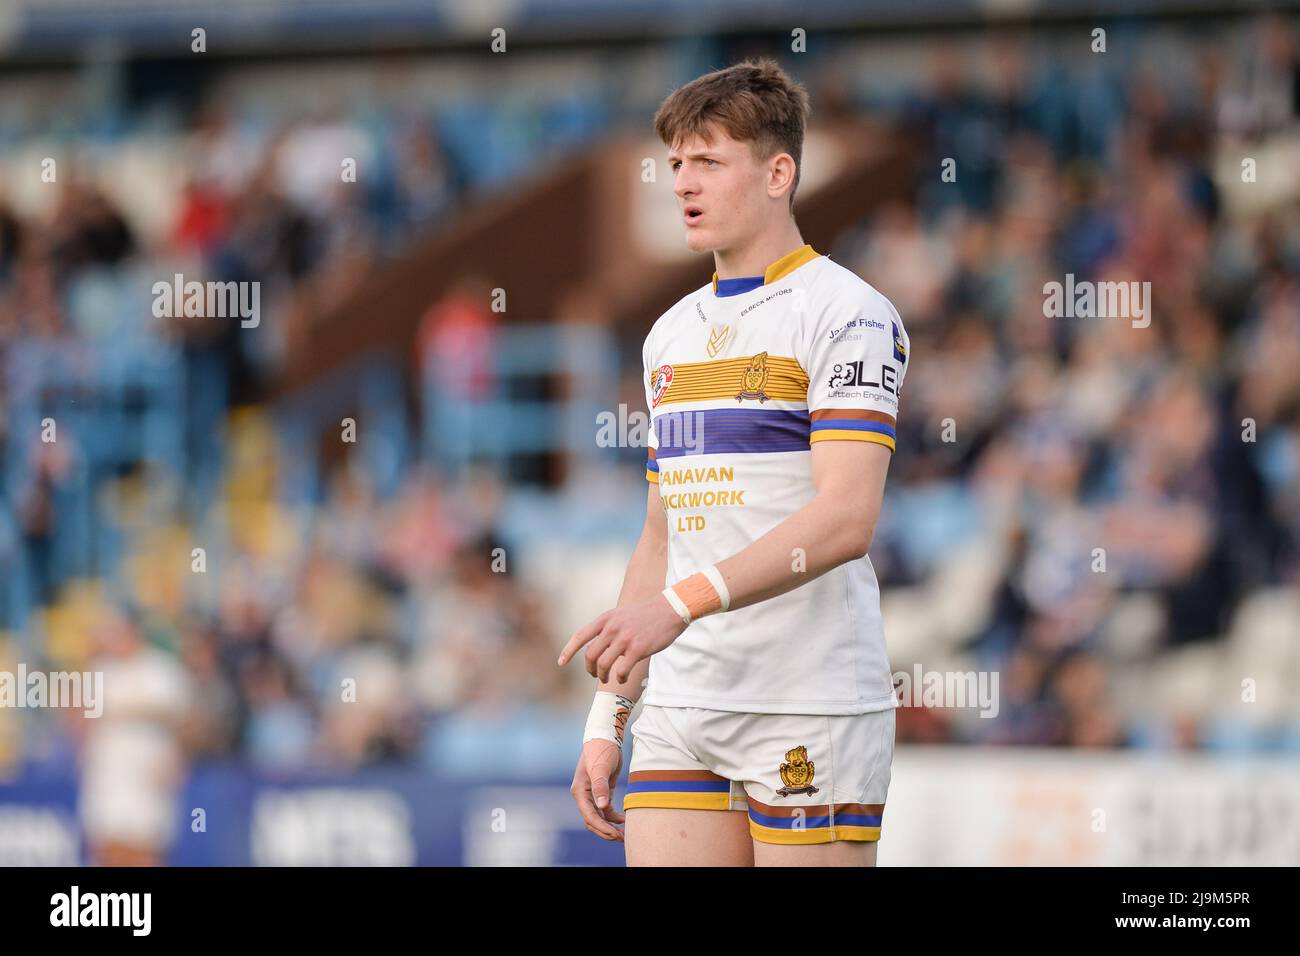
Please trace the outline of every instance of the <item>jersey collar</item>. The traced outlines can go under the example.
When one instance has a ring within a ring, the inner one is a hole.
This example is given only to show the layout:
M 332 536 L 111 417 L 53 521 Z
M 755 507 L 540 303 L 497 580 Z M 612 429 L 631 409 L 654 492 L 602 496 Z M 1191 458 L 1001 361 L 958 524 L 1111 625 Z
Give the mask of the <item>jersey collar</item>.
M 820 256 L 808 243 L 770 264 L 765 271 L 762 284 L 770 284 L 779 280 L 808 262 Z M 715 297 L 718 293 L 718 278 L 716 270 L 713 274 L 712 283 Z

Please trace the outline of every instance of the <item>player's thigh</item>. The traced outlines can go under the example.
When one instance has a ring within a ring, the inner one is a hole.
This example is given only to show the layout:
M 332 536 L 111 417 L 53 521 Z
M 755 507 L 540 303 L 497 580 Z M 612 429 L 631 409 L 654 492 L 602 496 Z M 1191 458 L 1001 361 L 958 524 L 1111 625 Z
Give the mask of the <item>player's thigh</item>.
M 877 854 L 877 841 L 850 841 L 805 845 L 781 845 L 752 840 L 754 866 L 793 867 L 813 866 L 844 867 L 856 866 L 875 867 Z
M 625 815 L 624 839 L 627 866 L 754 866 L 754 850 L 746 812 L 742 810 L 706 810 L 651 807 L 626 808 Z
M 752 856 L 743 786 L 714 772 L 697 751 L 697 723 L 702 712 L 694 708 L 668 708 L 646 705 L 632 726 L 633 748 L 623 809 L 625 815 L 624 838 L 626 857 L 629 866 L 751 866 Z

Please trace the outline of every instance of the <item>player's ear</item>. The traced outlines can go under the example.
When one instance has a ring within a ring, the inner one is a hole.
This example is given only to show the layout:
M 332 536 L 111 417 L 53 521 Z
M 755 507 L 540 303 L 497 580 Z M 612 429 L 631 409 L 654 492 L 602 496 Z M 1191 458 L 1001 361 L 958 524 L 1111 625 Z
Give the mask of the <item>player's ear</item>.
M 795 165 L 792 155 L 782 151 L 769 160 L 769 181 L 768 185 L 769 195 L 773 198 L 782 198 L 788 195 L 788 191 L 794 187 Z

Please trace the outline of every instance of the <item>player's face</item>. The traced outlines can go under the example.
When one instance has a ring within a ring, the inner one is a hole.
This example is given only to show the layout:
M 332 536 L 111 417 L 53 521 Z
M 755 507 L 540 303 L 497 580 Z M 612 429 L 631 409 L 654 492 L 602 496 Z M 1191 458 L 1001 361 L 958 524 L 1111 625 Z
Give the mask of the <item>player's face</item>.
M 771 206 L 766 187 L 767 165 L 756 159 L 750 143 L 734 140 L 715 125 L 709 139 L 694 137 L 679 142 L 669 153 L 669 163 L 674 175 L 674 187 L 686 230 L 688 247 L 693 251 L 729 250 L 748 242 L 761 228 Z

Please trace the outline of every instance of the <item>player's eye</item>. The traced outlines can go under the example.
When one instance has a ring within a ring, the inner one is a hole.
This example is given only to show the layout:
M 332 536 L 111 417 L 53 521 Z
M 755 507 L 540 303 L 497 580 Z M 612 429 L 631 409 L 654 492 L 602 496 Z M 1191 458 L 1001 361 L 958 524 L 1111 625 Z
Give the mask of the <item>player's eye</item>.
M 670 164 L 671 169 L 675 172 L 679 169 L 681 165 L 681 161 L 672 161 Z
M 713 159 L 707 158 L 702 161 L 706 164 L 716 165 L 718 163 Z

